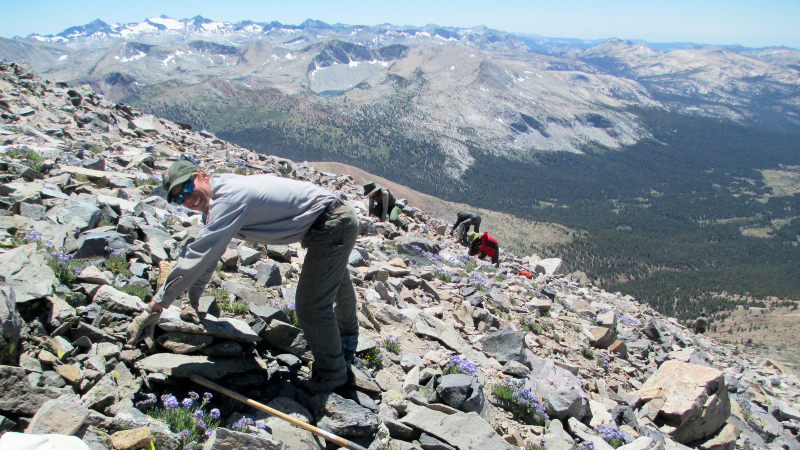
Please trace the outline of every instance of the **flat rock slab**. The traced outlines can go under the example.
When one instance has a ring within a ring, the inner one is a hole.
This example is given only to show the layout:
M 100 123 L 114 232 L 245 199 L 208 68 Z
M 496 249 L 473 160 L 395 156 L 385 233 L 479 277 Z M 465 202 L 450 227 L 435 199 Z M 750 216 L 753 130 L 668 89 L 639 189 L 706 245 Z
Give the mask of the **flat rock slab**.
M 179 316 L 180 312 L 174 308 L 170 308 L 163 311 L 160 320 L 159 327 L 165 331 L 170 332 L 181 332 L 207 335 L 222 339 L 227 339 L 249 343 L 261 341 L 261 339 L 250 327 L 246 322 L 237 319 L 229 318 L 218 318 L 208 315 L 198 324 L 182 321 Z
M 489 423 L 474 412 L 464 413 L 447 414 L 424 407 L 417 406 L 412 408 L 406 416 L 401 419 L 402 423 L 425 432 L 460 450 L 478 449 L 511 450 L 512 446 L 496 433 Z
M 452 324 L 446 323 L 438 319 L 427 313 L 423 312 L 416 316 L 413 327 L 415 333 L 419 335 L 425 336 L 439 341 L 448 348 L 457 352 L 461 352 L 465 346 L 465 342 L 461 337 L 459 332 L 455 330 Z
M 281 444 L 271 440 L 249 434 L 232 431 L 222 428 L 217 428 L 205 444 L 203 448 L 206 450 L 282 450 Z
M 170 351 L 179 354 L 186 354 L 194 352 L 206 347 L 213 342 L 214 337 L 207 335 L 190 333 L 176 332 L 170 332 L 162 335 L 157 338 L 157 343 Z
M 33 387 L 28 380 L 25 370 L 19 367 L 7 366 L 0 366 L 0 408 L 0 413 L 4 414 L 21 415 L 30 417 L 34 415 L 46 401 L 58 397 L 58 394 L 43 388 Z
M 253 358 L 230 358 L 184 355 L 165 353 L 158 353 L 136 362 L 135 367 L 150 372 L 156 372 L 170 376 L 187 378 L 192 374 L 211 379 L 217 379 L 232 373 L 244 373 L 259 367 Z

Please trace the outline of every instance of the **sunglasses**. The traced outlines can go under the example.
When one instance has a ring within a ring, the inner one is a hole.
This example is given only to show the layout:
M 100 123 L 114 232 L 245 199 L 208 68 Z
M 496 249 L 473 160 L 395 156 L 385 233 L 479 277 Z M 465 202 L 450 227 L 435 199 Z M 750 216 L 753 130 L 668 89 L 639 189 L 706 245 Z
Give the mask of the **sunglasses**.
M 192 177 L 183 184 L 180 192 L 173 197 L 173 203 L 177 205 L 183 204 L 185 200 L 187 195 L 192 193 L 195 187 L 193 181 L 194 177 Z

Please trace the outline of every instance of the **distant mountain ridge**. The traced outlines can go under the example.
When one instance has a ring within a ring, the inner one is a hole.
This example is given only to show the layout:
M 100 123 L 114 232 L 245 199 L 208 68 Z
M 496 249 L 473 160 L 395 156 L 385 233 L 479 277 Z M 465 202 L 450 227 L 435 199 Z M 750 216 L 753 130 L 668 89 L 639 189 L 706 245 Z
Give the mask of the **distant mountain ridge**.
M 155 104 L 167 109 L 203 108 L 206 101 L 235 107 L 232 92 L 251 90 L 253 99 L 278 92 L 293 104 L 315 104 L 317 110 L 331 111 L 338 121 L 362 120 L 365 107 L 392 119 L 392 126 L 436 143 L 446 156 L 447 174 L 457 178 L 472 163 L 469 149 L 475 147 L 514 158 L 539 150 L 582 152 L 592 147 L 621 148 L 649 136 L 636 117 L 620 111 L 630 106 L 655 107 L 790 130 L 800 123 L 800 52 L 784 48 L 757 49 L 708 47 L 692 47 L 685 43 L 656 46 L 610 39 L 601 42 L 509 33 L 482 27 L 454 28 L 431 25 L 415 27 L 386 24 L 375 26 L 332 24 L 310 19 L 297 26 L 273 22 L 218 22 L 198 16 L 180 21 L 162 15 L 136 23 L 110 25 L 100 19 L 53 35 L 32 34 L 24 38 L 0 39 L 0 58 L 26 59 L 46 77 L 75 84 L 87 83 L 115 100 L 126 100 L 146 109 Z M 232 125 L 221 116 L 208 118 L 207 124 L 219 128 Z M 387 112 L 404 104 L 404 111 Z M 265 101 L 264 109 L 276 108 Z M 187 121 L 194 117 L 171 117 Z

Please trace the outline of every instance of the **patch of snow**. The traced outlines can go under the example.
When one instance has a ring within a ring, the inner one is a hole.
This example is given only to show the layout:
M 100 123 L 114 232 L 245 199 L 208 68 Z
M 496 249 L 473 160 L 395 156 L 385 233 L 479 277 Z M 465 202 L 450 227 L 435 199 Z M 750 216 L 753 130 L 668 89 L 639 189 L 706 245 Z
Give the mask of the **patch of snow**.
M 496 118 L 495 120 L 499 122 L 504 124 L 504 120 L 503 122 L 502 118 Z
M 124 58 L 120 60 L 120 62 L 125 63 L 135 61 L 140 59 L 146 56 L 146 53 L 145 53 L 141 51 L 135 55 L 129 58 Z
M 357 61 L 351 60 L 348 65 L 350 67 L 357 67 L 360 63 L 361 62 Z
M 168 18 L 154 17 L 156 18 L 149 18 L 148 20 L 153 23 L 159 24 L 164 26 L 170 30 L 174 30 L 183 29 L 184 24 L 174 19 Z
M 202 24 L 202 28 L 208 31 L 216 31 L 223 27 L 225 23 L 217 22 L 213 22 L 211 23 L 206 23 Z
M 455 66 L 451 66 L 450 69 L 452 72 L 455 68 Z
M 286 53 L 288 54 L 284 57 L 289 60 L 292 60 L 296 58 L 296 56 L 294 56 L 290 53 Z
M 173 54 L 172 54 L 168 56 L 161 62 L 166 66 L 167 66 L 169 62 L 173 59 L 175 55 Z
M 59 57 L 58 61 L 62 61 L 67 59 L 68 57 L 68 55 L 63 55 Z

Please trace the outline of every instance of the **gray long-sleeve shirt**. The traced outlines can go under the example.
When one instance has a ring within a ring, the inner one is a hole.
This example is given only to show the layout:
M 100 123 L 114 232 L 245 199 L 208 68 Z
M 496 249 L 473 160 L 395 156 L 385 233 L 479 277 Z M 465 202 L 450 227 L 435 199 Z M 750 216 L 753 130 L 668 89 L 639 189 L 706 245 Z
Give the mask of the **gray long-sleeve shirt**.
M 332 193 L 311 183 L 266 175 L 243 176 L 242 175 L 214 175 L 210 181 L 212 192 L 206 224 L 197 239 L 184 247 L 181 257 L 154 297 L 154 301 L 167 308 L 171 304 L 187 290 L 190 300 L 198 300 L 232 237 L 267 244 L 285 244 L 301 241 L 307 234 L 312 224 L 335 198 Z

